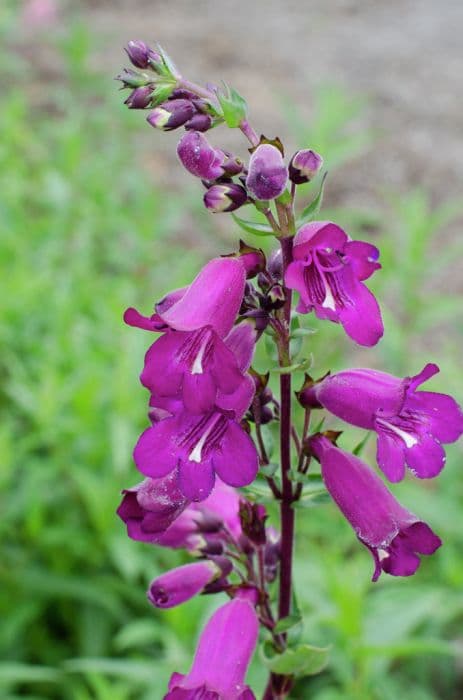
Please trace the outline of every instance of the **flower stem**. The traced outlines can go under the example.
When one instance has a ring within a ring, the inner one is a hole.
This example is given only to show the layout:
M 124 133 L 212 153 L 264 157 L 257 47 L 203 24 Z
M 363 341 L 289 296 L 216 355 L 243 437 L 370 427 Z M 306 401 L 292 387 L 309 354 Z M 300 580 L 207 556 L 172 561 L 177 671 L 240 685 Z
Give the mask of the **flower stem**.
M 259 138 L 257 134 L 247 120 L 243 119 L 240 123 L 240 128 L 242 132 L 250 142 L 252 146 L 257 146 L 259 143 Z

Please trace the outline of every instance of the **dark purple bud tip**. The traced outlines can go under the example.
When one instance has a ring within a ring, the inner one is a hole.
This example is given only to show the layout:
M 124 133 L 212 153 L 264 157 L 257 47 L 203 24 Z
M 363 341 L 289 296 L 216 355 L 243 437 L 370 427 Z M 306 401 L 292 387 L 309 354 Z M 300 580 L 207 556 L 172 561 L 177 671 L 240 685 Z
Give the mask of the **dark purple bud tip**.
M 220 184 L 214 185 L 208 189 L 204 196 L 204 203 L 207 209 L 214 213 L 218 213 L 234 211 L 243 205 L 247 200 L 247 194 L 245 189 L 239 185 L 234 183 L 228 184 Z
M 151 102 L 151 98 L 153 90 L 152 86 L 142 86 L 134 89 L 124 103 L 131 109 L 143 109 L 149 106 Z
M 212 119 L 210 115 L 206 114 L 200 114 L 196 114 L 189 120 L 184 125 L 186 130 L 191 130 L 201 132 L 206 132 L 211 128 L 212 124 Z
M 317 396 L 318 385 L 329 375 L 329 372 L 318 380 L 314 380 L 309 374 L 305 374 L 303 384 L 300 390 L 296 392 L 296 396 L 299 402 L 304 408 L 315 409 L 323 408 Z
M 264 545 L 266 541 L 265 522 L 267 515 L 265 507 L 262 505 L 243 500 L 240 503 L 239 510 L 240 520 L 243 533 L 256 545 Z
M 317 152 L 307 149 L 296 152 L 290 161 L 289 170 L 289 176 L 291 181 L 296 184 L 302 184 L 308 182 L 314 178 L 323 165 L 323 159 Z
M 147 44 L 140 40 L 133 40 L 128 42 L 126 49 L 125 49 L 132 64 L 136 67 L 143 69 L 150 67 L 150 66 L 162 63 L 160 55 L 147 45 Z
M 232 176 L 237 175 L 242 172 L 244 167 L 244 163 L 237 157 L 228 151 L 224 151 L 226 158 L 223 164 L 223 167 L 227 175 Z
M 190 101 L 182 99 L 174 99 L 163 103 L 152 111 L 146 119 L 153 127 L 166 131 L 174 130 L 187 122 L 193 116 L 195 109 Z
M 285 189 L 288 177 L 288 171 L 284 163 L 282 155 L 279 149 L 269 144 L 261 144 L 256 149 L 251 156 L 249 164 L 249 171 L 246 180 L 246 184 L 247 188 L 258 201 L 270 200 L 276 198 L 282 194 Z

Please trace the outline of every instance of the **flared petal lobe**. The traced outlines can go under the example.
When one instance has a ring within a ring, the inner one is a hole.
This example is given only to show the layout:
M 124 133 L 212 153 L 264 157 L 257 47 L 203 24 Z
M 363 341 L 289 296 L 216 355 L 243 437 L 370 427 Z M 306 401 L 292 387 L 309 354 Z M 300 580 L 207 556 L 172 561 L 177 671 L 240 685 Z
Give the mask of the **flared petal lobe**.
M 201 635 L 191 670 L 187 675 L 173 674 L 169 686 L 169 691 L 163 700 L 175 700 L 175 698 L 204 698 L 218 700 L 250 700 L 255 697 L 244 683 L 247 670 L 257 642 L 258 634 L 258 619 L 253 606 L 247 599 L 235 598 L 218 609 L 209 620 Z M 202 691 L 196 695 L 174 695 L 179 690 Z
M 445 463 L 445 452 L 441 444 L 456 441 L 463 432 L 463 413 L 454 399 L 448 395 L 417 390 L 420 385 L 438 372 L 438 366 L 429 363 L 417 376 L 402 379 L 386 373 L 363 368 L 347 370 L 329 376 L 305 390 L 302 396 L 303 401 L 312 406 L 321 405 L 339 418 L 359 427 L 376 431 L 378 436 L 377 449 L 377 460 L 380 467 L 390 481 L 397 482 L 403 478 L 406 464 L 418 478 L 432 478 L 441 471 Z
M 331 496 L 353 528 L 358 538 L 372 553 L 375 563 L 373 581 L 376 581 L 382 571 L 397 576 L 408 576 L 414 574 L 420 563 L 419 554 L 431 554 L 441 545 L 441 541 L 429 526 L 401 505 L 388 490 L 379 477 L 364 463 L 358 458 L 334 446 L 326 437 L 318 436 L 311 439 L 311 449 L 321 464 L 323 480 Z
M 350 241 L 344 231 L 333 222 L 312 222 L 302 227 L 297 233 L 294 240 L 293 259 L 286 271 L 285 282 L 288 287 L 299 292 L 300 300 L 297 310 L 303 314 L 314 310 L 317 317 L 342 324 L 347 334 L 359 344 L 367 346 L 375 345 L 383 334 L 383 326 L 379 307 L 374 296 L 362 282 L 381 266 L 377 261 L 380 252 L 373 245 L 359 241 Z

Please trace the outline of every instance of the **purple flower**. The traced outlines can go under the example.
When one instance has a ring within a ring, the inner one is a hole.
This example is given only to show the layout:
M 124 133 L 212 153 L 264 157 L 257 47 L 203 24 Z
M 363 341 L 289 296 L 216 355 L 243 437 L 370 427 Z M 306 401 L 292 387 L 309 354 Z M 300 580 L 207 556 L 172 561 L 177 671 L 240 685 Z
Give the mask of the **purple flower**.
M 202 592 L 211 583 L 220 577 L 227 576 L 233 567 L 226 558 L 217 558 L 213 560 L 203 560 L 178 567 L 167 572 L 151 582 L 147 593 L 149 601 L 157 608 L 171 608 L 187 601 Z
M 154 64 L 159 64 L 163 62 L 159 54 L 149 47 L 147 44 L 140 40 L 131 40 L 125 49 L 132 64 L 136 67 L 144 69 Z
M 287 287 L 299 291 L 300 299 L 297 310 L 303 314 L 314 310 L 318 318 L 331 320 L 342 324 L 347 334 L 360 345 L 371 346 L 376 344 L 383 334 L 383 326 L 380 312 L 376 299 L 362 282 L 380 268 L 378 261 L 379 251 L 373 245 L 359 241 L 351 241 L 343 230 L 332 222 L 313 222 L 303 226 L 297 233 L 294 240 L 293 261 L 288 267 L 285 279 Z
M 198 131 L 188 131 L 182 138 L 177 147 L 177 153 L 180 160 L 186 169 L 192 174 L 200 178 L 207 180 L 214 180 L 222 176 L 225 172 L 223 167 L 226 157 L 222 151 L 211 146 L 204 135 Z
M 290 180 L 296 184 L 301 184 L 311 181 L 323 165 L 323 158 L 317 153 L 308 149 L 304 149 L 295 153 L 290 162 L 289 169 L 289 174 Z
M 255 696 L 248 686 L 244 685 L 246 672 L 255 648 L 258 636 L 258 619 L 253 606 L 247 599 L 237 597 L 218 609 L 209 620 L 201 635 L 190 672 L 186 675 L 174 673 L 170 680 L 168 693 L 164 696 L 164 700 L 255 700 Z
M 372 580 L 376 582 L 382 571 L 397 576 L 409 576 L 415 573 L 420 564 L 419 554 L 433 554 L 441 544 L 441 540 L 428 525 L 402 506 L 392 495 L 378 476 L 358 458 L 336 447 L 325 437 L 318 435 L 311 439 L 311 449 L 321 464 L 323 480 L 330 494 L 354 530 L 358 538 L 372 553 L 375 565 Z
M 204 195 L 204 203 L 207 209 L 214 213 L 218 213 L 234 211 L 247 202 L 247 194 L 245 189 L 236 183 L 230 182 L 231 183 L 216 184 L 209 188 Z
M 147 120 L 150 125 L 156 128 L 166 131 L 171 131 L 183 125 L 192 118 L 196 111 L 194 106 L 190 101 L 183 99 L 173 99 L 165 102 L 158 106 L 148 115 Z
M 169 527 L 188 506 L 188 502 L 177 486 L 175 472 L 160 479 L 146 479 L 136 486 L 123 491 L 123 499 L 117 511 L 118 516 L 126 523 L 129 537 L 135 540 L 150 542 L 156 542 Z
M 239 494 L 235 489 L 224 484 L 220 479 L 216 478 L 214 489 L 206 500 L 198 503 L 192 503 L 187 507 L 158 540 L 157 544 L 166 547 L 177 549 L 185 549 L 192 553 L 199 553 L 211 543 L 211 535 L 215 535 L 215 541 L 219 542 L 222 538 L 226 541 L 231 537 L 237 542 L 242 534 L 239 513 L 239 504 L 240 498 Z
M 273 199 L 281 195 L 285 189 L 288 177 L 288 170 L 285 165 L 280 150 L 274 146 L 269 144 L 261 144 L 253 152 L 250 159 L 248 174 L 246 180 L 246 187 L 257 200 L 266 200 Z
M 140 437 L 134 451 L 134 459 L 137 467 L 143 474 L 156 478 L 162 478 L 176 469 L 179 489 L 187 499 L 194 501 L 204 500 L 213 489 L 216 473 L 228 485 L 238 487 L 250 484 L 255 478 L 258 468 L 258 457 L 253 441 L 240 425 L 225 413 L 213 410 L 201 415 L 195 415 L 182 411 L 151 426 Z
M 328 377 L 308 390 L 307 400 L 316 401 L 335 415 L 351 424 L 378 432 L 377 460 L 380 467 L 390 481 L 397 482 L 403 478 L 406 464 L 418 478 L 428 478 L 436 476 L 445 465 L 445 453 L 441 443 L 455 442 L 463 432 L 463 413 L 453 398 L 447 395 L 433 392 L 417 391 L 418 387 L 438 372 L 439 368 L 433 364 L 428 364 L 417 376 L 401 379 L 386 373 L 369 369 L 355 369 L 343 371 Z

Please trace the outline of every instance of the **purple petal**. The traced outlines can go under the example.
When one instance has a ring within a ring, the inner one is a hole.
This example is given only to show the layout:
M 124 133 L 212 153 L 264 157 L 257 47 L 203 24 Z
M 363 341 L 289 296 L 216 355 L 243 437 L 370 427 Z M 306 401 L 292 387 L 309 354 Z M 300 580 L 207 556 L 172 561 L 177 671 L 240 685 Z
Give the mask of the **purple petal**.
M 220 177 L 224 174 L 224 169 L 222 166 L 226 158 L 223 152 L 211 146 L 204 135 L 197 131 L 188 131 L 182 138 L 179 143 L 177 149 L 177 153 L 180 160 L 186 169 L 192 174 L 203 179 L 210 180 L 214 180 Z
M 255 348 L 256 340 L 256 331 L 253 323 L 244 321 L 233 327 L 229 334 L 226 337 L 224 341 L 226 345 L 234 354 L 238 364 L 239 369 L 243 372 L 247 370 L 251 364 Z
M 404 446 L 400 438 L 392 437 L 389 433 L 382 430 L 378 430 L 377 447 L 376 459 L 379 466 L 390 482 L 399 482 L 404 478 L 405 472 L 405 463 Z
M 299 229 L 294 239 L 294 243 L 293 256 L 294 260 L 304 259 L 311 248 L 330 248 L 334 250 L 342 251 L 348 239 L 347 234 L 337 225 L 332 222 L 326 221 L 317 221 L 306 224 Z
M 258 458 L 256 449 L 252 440 L 238 423 L 229 421 L 227 429 L 218 448 L 214 453 L 212 458 L 215 470 L 219 476 L 226 484 L 236 487 L 241 487 L 249 484 L 255 479 L 258 469 Z
M 141 314 L 134 308 L 128 308 L 124 313 L 123 320 L 127 325 L 154 332 L 160 332 L 166 328 L 165 324 L 157 314 L 148 317 Z
M 179 393 L 182 381 L 184 368 L 178 356 L 178 352 L 187 337 L 187 333 L 179 333 L 172 331 L 167 331 L 164 335 L 159 338 L 148 350 L 145 356 L 144 368 L 140 376 L 140 380 L 143 385 L 153 393 L 163 396 L 174 396 Z
M 216 402 L 217 406 L 223 410 L 232 412 L 236 421 L 240 421 L 243 416 L 249 407 L 255 394 L 255 383 L 249 375 L 244 375 L 234 392 L 227 394 L 218 391 Z
M 288 265 L 285 276 L 285 283 L 288 288 L 298 291 L 301 297 L 301 301 L 305 306 L 312 307 L 312 303 L 307 288 L 305 276 L 305 271 L 306 267 L 304 263 L 300 261 L 294 261 Z M 299 306 L 297 310 L 299 311 Z M 305 311 L 300 311 L 304 313 Z
M 380 254 L 378 248 L 369 243 L 361 241 L 348 241 L 344 247 L 344 253 L 353 269 L 357 279 L 362 280 L 368 279 L 375 271 L 382 267 L 377 261 Z
M 217 391 L 217 386 L 212 375 L 207 371 L 201 374 L 192 374 L 186 371 L 183 381 L 183 401 L 185 409 L 192 414 L 199 414 L 204 413 L 212 409 L 215 403 Z
M 399 534 L 395 539 L 389 549 L 389 556 L 381 561 L 381 567 L 388 574 L 396 576 L 410 576 L 414 574 L 420 565 L 420 559 L 418 555 L 413 552 Z
M 406 405 L 406 409 L 419 414 L 426 426 L 426 430 L 434 436 L 441 442 L 446 443 L 451 443 L 457 440 L 463 432 L 463 414 L 460 407 L 453 398 L 447 395 L 431 392 L 420 391 L 407 396 Z
M 360 282 L 356 282 L 350 287 L 349 294 L 351 302 L 339 309 L 339 318 L 347 334 L 356 342 L 361 345 L 370 347 L 375 345 L 383 335 L 384 330 L 380 310 L 377 302 L 374 296 L 366 286 Z
M 427 523 L 421 521 L 417 521 L 403 531 L 403 537 L 405 538 L 408 545 L 412 550 L 419 553 L 428 555 L 432 554 L 441 546 L 442 542 L 440 538 L 436 535 Z
M 432 363 L 428 363 L 421 372 L 414 376 L 408 379 L 408 383 L 407 387 L 408 391 L 412 392 L 416 390 L 418 386 L 419 386 L 434 376 L 440 371 L 438 366 Z
M 136 465 L 140 472 L 148 476 L 157 478 L 164 477 L 177 467 L 179 459 L 178 451 L 172 438 L 175 434 L 177 429 L 177 422 L 175 418 L 166 418 L 150 427 L 142 433 L 135 447 L 133 456 Z
M 214 486 L 215 476 L 213 467 L 210 459 L 204 459 L 200 462 L 192 461 L 188 459 L 183 459 L 179 467 L 178 478 L 179 487 L 181 491 L 188 500 L 195 501 L 203 501 L 209 496 Z
M 444 449 L 440 443 L 432 435 L 426 434 L 420 434 L 418 443 L 405 451 L 405 459 L 407 464 L 417 478 L 432 478 L 438 475 L 445 465 L 446 458 Z
M 217 258 L 210 261 L 201 271 L 192 283 L 182 298 L 165 312 L 160 313 L 163 321 L 176 330 L 190 331 L 211 325 L 219 336 L 223 338 L 230 332 L 239 310 L 243 298 L 245 283 L 245 269 L 238 259 L 230 258 Z

